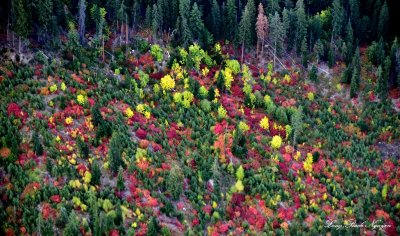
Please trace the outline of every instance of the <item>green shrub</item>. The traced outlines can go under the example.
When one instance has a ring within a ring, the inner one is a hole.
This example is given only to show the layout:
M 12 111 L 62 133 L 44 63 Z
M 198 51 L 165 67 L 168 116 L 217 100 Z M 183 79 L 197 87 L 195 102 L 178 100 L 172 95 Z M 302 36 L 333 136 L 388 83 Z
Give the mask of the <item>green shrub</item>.
M 285 108 L 281 106 L 280 106 L 276 109 L 275 114 L 275 116 L 279 122 L 283 124 L 287 124 L 288 123 L 288 119 Z
M 205 99 L 203 99 L 202 101 L 201 99 L 200 105 L 201 109 L 205 112 L 207 113 L 211 111 L 211 102 Z

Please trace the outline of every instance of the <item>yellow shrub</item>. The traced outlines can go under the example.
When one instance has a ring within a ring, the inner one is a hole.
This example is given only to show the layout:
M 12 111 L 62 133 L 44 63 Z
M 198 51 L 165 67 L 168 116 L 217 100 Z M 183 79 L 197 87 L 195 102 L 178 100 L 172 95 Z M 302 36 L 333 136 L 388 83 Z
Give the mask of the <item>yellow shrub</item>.
M 134 114 L 134 113 L 130 107 L 129 107 L 125 109 L 124 113 L 127 118 L 132 118 Z
M 240 121 L 238 126 L 240 130 L 244 133 L 248 131 L 250 128 L 245 122 L 241 121 Z
M 291 81 L 291 78 L 287 73 L 284 77 L 284 81 L 288 83 L 292 82 Z
M 265 95 L 264 98 L 264 102 L 265 104 L 269 104 L 273 102 L 270 96 L 269 95 Z
M 310 92 L 308 93 L 307 94 L 307 98 L 311 101 L 315 100 L 314 99 L 314 93 Z
M 268 117 L 265 116 L 265 117 L 261 119 L 259 124 L 261 128 L 266 129 L 264 130 L 269 130 L 269 121 Z
M 231 87 L 231 83 L 232 83 L 234 79 L 232 74 L 232 70 L 231 69 L 227 67 L 223 72 L 224 76 L 224 81 L 225 87 L 229 90 Z
M 86 103 L 87 99 L 88 98 L 83 95 L 79 94 L 78 96 L 77 94 L 77 100 L 80 105 L 84 105 Z
M 202 74 L 204 77 L 208 75 L 209 71 L 209 70 L 206 66 L 203 70 L 202 68 Z
M 86 171 L 84 176 L 83 179 L 84 183 L 89 184 L 91 180 L 92 176 L 90 172 Z
M 64 82 L 62 82 L 61 86 L 61 90 L 64 91 L 65 91 L 67 87 L 66 86 Z
M 303 163 L 303 167 L 305 171 L 311 173 L 313 168 L 312 163 L 313 165 L 313 157 L 311 153 L 307 153 L 307 155 L 306 159 Z
M 65 121 L 66 124 L 69 125 L 73 123 L 73 118 L 70 116 L 66 118 Z
M 175 85 L 175 81 L 174 80 L 171 76 L 172 75 L 167 75 L 162 78 L 161 79 L 161 86 L 164 91 L 169 90 L 170 90 L 174 89 Z
M 52 93 L 56 91 L 57 91 L 57 86 L 58 85 L 54 84 L 53 85 L 49 87 L 49 91 Z
M 281 147 L 282 143 L 282 138 L 280 136 L 276 135 L 272 138 L 271 145 L 271 147 L 275 149 L 279 149 Z
M 218 114 L 219 118 L 225 118 L 227 114 L 227 112 L 223 106 L 221 105 L 218 109 Z
M 239 192 L 243 191 L 244 189 L 244 188 L 243 184 L 241 180 L 238 180 L 235 184 L 235 189 Z

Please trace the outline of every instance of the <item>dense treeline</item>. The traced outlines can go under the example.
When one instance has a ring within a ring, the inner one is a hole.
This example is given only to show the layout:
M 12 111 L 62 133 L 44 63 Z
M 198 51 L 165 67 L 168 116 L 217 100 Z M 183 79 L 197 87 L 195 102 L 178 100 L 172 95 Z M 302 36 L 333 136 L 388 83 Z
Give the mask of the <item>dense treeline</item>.
M 60 43 L 57 35 L 64 34 L 73 27 L 78 30 L 81 43 L 85 43 L 85 33 L 96 31 L 97 38 L 102 45 L 112 34 L 120 45 L 129 42 L 129 31 L 141 29 L 150 29 L 155 39 L 166 34 L 171 37 L 173 43 L 186 46 L 193 42 L 197 42 L 204 47 L 211 45 L 215 40 L 229 40 L 244 48 L 261 43 L 262 52 L 265 43 L 269 43 L 277 54 L 294 52 L 302 59 L 303 65 L 307 67 L 311 52 L 314 59 L 327 61 L 331 68 L 338 59 L 351 66 L 343 75 L 343 81 L 351 84 L 354 91 L 358 88 L 360 74 L 352 61 L 356 62 L 359 45 L 373 45 L 370 51 L 371 55 L 377 66 L 381 66 L 387 76 L 385 80 L 391 85 L 397 85 L 399 55 L 397 41 L 393 42 L 395 31 L 391 32 L 389 4 L 386 0 L 367 0 L 361 4 L 360 0 L 326 0 L 322 1 L 302 0 L 263 0 L 259 1 L 227 0 L 223 1 L 213 0 L 202 1 L 188 0 L 110 0 L 106 1 L 94 0 L 9 0 L 4 8 L 8 9 L 4 24 L 9 38 L 9 31 L 15 33 L 20 40 L 29 37 L 34 38 L 40 43 L 48 45 L 56 45 Z

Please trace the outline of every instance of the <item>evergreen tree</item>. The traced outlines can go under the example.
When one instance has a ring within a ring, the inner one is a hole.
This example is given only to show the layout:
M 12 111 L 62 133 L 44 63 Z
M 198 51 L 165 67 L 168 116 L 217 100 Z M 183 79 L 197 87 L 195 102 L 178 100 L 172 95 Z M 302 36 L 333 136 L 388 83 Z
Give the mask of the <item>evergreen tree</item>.
M 360 4 L 359 0 L 349 0 L 349 5 L 350 11 L 349 15 L 351 23 L 353 28 L 358 29 L 359 25 L 360 15 Z M 355 34 L 358 36 L 359 36 L 357 33 Z
M 114 220 L 114 224 L 117 226 L 121 226 L 123 223 L 123 217 L 122 213 L 121 204 L 119 200 L 116 206 L 116 211 L 115 209 L 116 215 Z
M 100 167 L 97 160 L 93 161 L 91 173 L 92 174 L 91 183 L 91 184 L 96 185 L 100 185 L 101 183 L 101 172 Z
M 124 179 L 124 175 L 123 177 L 124 170 L 120 167 L 118 171 L 117 182 L 117 190 L 119 191 L 123 191 L 125 188 Z
M 69 216 L 68 222 L 63 232 L 63 235 L 68 236 L 75 236 L 80 234 L 79 226 L 79 222 L 76 214 L 75 211 L 72 211 Z
M 270 15 L 274 15 L 275 13 L 276 12 L 280 13 L 281 11 L 280 12 L 279 0 L 268 0 L 266 4 L 267 14 Z
M 314 45 L 317 40 L 321 38 L 323 29 L 322 28 L 322 17 L 318 14 L 317 14 L 309 20 L 309 34 L 308 32 L 309 44 L 310 48 Z
M 381 93 L 380 95 L 383 100 L 386 101 L 388 96 L 389 88 L 389 84 L 391 68 L 392 68 L 392 62 L 389 55 L 385 58 L 383 66 L 383 75 L 380 82 L 381 83 L 380 87 Z
M 317 64 L 318 64 L 320 59 L 324 54 L 324 47 L 320 39 L 318 39 L 314 45 L 314 46 L 313 50 L 317 58 Z
M 396 37 L 393 42 L 390 50 L 391 60 L 393 64 L 393 74 L 395 78 L 394 80 L 394 84 L 397 84 L 398 88 L 400 85 L 400 45 L 399 45 L 397 37 Z
M 271 19 L 270 28 L 270 33 L 269 33 L 271 40 L 273 44 L 274 52 L 274 69 L 275 67 L 275 63 L 277 52 L 278 50 L 282 48 L 283 41 L 284 37 L 284 27 L 279 15 L 276 11 L 274 15 L 269 17 Z
M 32 138 L 34 142 L 34 146 L 33 149 L 36 155 L 39 156 L 43 155 L 43 146 L 42 146 L 38 132 L 35 131 L 33 134 Z
M 191 31 L 188 24 L 187 18 L 182 18 L 181 29 L 182 45 L 185 47 L 189 45 L 192 41 L 192 38 Z
M 345 55 L 345 61 L 347 65 L 350 61 L 351 61 L 353 49 L 354 37 L 353 32 L 353 28 L 349 19 L 346 29 L 346 36 L 345 40 L 347 48 L 348 53 L 349 54 Z
M 389 12 L 387 2 L 385 1 L 380 11 L 379 21 L 377 30 L 378 32 L 378 36 L 380 37 L 384 37 L 382 38 L 387 39 L 387 37 L 389 26 Z
M 179 28 L 181 37 L 182 45 L 185 47 L 189 45 L 192 41 L 192 33 L 190 27 L 190 1 L 188 0 L 179 0 L 179 21 L 176 23 L 180 23 Z
M 26 38 L 29 32 L 28 16 L 25 7 L 25 1 L 23 0 L 12 0 L 11 6 L 11 10 L 13 17 L 12 16 L 13 21 L 12 26 L 13 26 L 13 30 L 19 37 L 18 50 L 20 54 L 21 52 L 21 39 Z
M 91 111 L 92 115 L 92 119 L 93 125 L 97 127 L 98 126 L 104 121 L 99 108 L 100 108 L 99 104 L 97 103 L 92 107 Z
M 233 39 L 236 34 L 237 26 L 236 14 L 237 16 L 237 9 L 235 4 L 235 0 L 227 0 L 227 6 L 226 25 L 226 29 L 227 31 L 226 38 L 230 40 L 234 40 Z
M 284 20 L 283 18 L 284 27 L 284 31 L 285 35 L 284 36 L 287 41 L 287 50 L 292 52 L 293 48 L 296 48 L 297 32 L 297 27 L 296 12 L 294 8 L 288 10 L 287 10 L 287 11 L 284 16 L 283 14 Z
M 282 20 L 284 28 L 285 34 L 285 36 L 291 34 L 289 33 L 290 27 L 290 13 L 287 9 L 286 7 L 285 7 L 282 12 Z
M 161 25 L 160 26 L 161 21 L 161 17 L 159 13 L 159 9 L 156 4 L 153 4 L 153 8 L 152 21 L 152 26 L 153 34 L 156 35 L 157 35 L 158 32 Z
M 342 5 L 340 0 L 334 0 L 332 4 L 332 23 L 331 42 L 331 47 L 333 43 L 333 39 L 341 35 L 342 29 L 343 29 L 344 17 L 344 9 Z
M 83 140 L 83 137 L 79 136 L 77 139 L 77 144 L 79 151 L 79 153 L 81 157 L 86 159 L 87 157 L 88 159 L 89 153 L 89 147 L 87 143 Z
M 159 27 L 159 31 L 161 31 L 162 32 L 164 28 L 163 29 L 164 25 L 164 23 L 165 11 L 166 13 L 165 9 L 165 5 L 163 1 L 164 0 L 158 0 L 157 2 L 158 12 L 159 18 L 158 16 Z
M 124 25 L 123 22 L 126 21 L 127 16 L 126 11 L 126 7 L 124 1 L 125 0 L 123 0 L 116 4 L 116 13 L 117 25 L 116 32 L 120 31 L 119 36 L 119 43 L 121 47 L 122 42 L 122 38 L 124 29 Z M 127 27 L 127 22 L 125 22 L 126 24 Z M 120 26 L 120 30 L 119 28 Z
M 122 159 L 122 149 L 123 151 L 122 140 L 120 134 L 117 132 L 113 132 L 112 136 L 110 140 L 109 146 L 109 150 L 110 168 L 112 172 L 117 173 L 119 169 L 120 166 L 124 167 L 124 163 Z
M 375 57 L 376 59 L 376 64 L 378 65 L 383 63 L 385 58 L 385 43 L 383 37 L 380 37 L 380 39 L 377 45 Z
M 301 46 L 300 53 L 301 51 L 302 60 L 302 64 L 304 68 L 307 68 L 308 66 L 308 53 L 307 40 L 306 36 L 305 36 L 302 41 Z
M 163 16 L 163 20 L 165 24 L 165 29 L 170 29 L 176 26 L 177 21 L 179 14 L 179 1 L 177 0 L 160 0 L 164 3 L 158 7 L 162 7 Z
M 38 5 L 37 5 L 39 29 L 39 34 L 40 36 L 44 36 L 48 35 L 50 26 L 51 24 L 53 9 L 53 5 L 52 0 L 41 0 L 37 2 Z
M 381 65 L 380 64 L 377 70 L 377 82 L 376 91 L 382 99 L 384 98 L 387 91 L 387 81 L 384 77 L 383 70 Z
M 285 3 L 284 5 L 286 9 L 290 9 L 294 7 L 292 0 L 285 0 L 284 4 Z
M 145 15 L 145 26 L 147 27 L 151 27 L 152 25 L 152 9 L 151 5 L 147 5 Z
M 302 42 L 307 33 L 307 21 L 304 7 L 304 3 L 303 0 L 298 0 L 296 4 L 296 39 L 297 51 L 300 52 Z
M 381 0 L 376 0 L 373 8 L 372 21 L 371 28 L 374 35 L 376 39 L 380 38 L 378 27 L 380 19 L 380 13 L 382 9 L 382 4 Z
M 244 159 L 247 155 L 248 151 L 246 145 L 246 137 L 242 132 L 240 128 L 236 128 L 235 133 L 233 138 L 232 149 L 232 154 L 239 158 Z
M 222 35 L 220 35 L 221 29 L 221 20 L 220 22 L 221 17 L 220 8 L 218 3 L 217 0 L 213 0 L 210 16 L 211 26 L 211 31 L 217 39 L 218 38 Z
M 105 40 L 103 32 L 104 28 L 106 23 L 105 18 L 107 12 L 106 12 L 105 8 L 99 7 L 98 5 L 94 4 L 91 9 L 91 15 L 96 24 L 96 38 L 97 42 L 102 42 L 102 57 L 104 62 L 104 40 Z
M 361 65 L 360 64 L 360 54 L 359 49 L 357 46 L 352 62 L 352 66 L 353 70 L 351 79 L 350 90 L 350 95 L 353 99 L 357 94 L 358 88 L 359 88 L 360 78 Z
M 296 147 L 296 140 L 299 135 L 302 131 L 303 121 L 303 111 L 302 106 L 299 106 L 292 115 L 291 120 L 291 124 L 293 128 L 293 147 Z
M 179 14 L 181 18 L 184 18 L 189 19 L 190 17 L 190 0 L 179 0 Z
M 209 39 L 209 33 L 206 28 L 203 22 L 202 18 L 202 14 L 199 8 L 198 7 L 197 3 L 194 3 L 192 10 L 190 14 L 190 27 L 192 34 L 193 40 L 198 40 L 202 46 L 208 43 Z
M 243 64 L 244 50 L 245 45 L 249 45 L 251 42 L 251 31 L 252 27 L 251 20 L 251 16 L 250 11 L 248 6 L 247 4 L 243 13 L 241 21 L 239 25 L 239 40 L 241 44 L 242 49 L 241 56 L 241 61 Z
M 249 16 L 250 26 L 249 30 L 250 38 L 249 44 L 254 44 L 252 43 L 256 42 L 257 37 L 255 28 L 257 17 L 257 10 L 255 5 L 254 0 L 248 0 L 247 4 L 246 5 L 248 8 Z
M 166 184 L 168 192 L 171 194 L 173 200 L 178 200 L 183 191 L 183 175 L 181 170 L 179 166 L 175 164 L 174 164 L 171 169 L 171 170 L 167 176 L 166 179 Z
M 314 65 L 313 65 L 311 70 L 310 72 L 309 79 L 312 81 L 316 82 L 317 80 L 317 74 L 318 70 L 316 66 Z
M 69 218 L 67 210 L 63 207 L 60 208 L 60 213 L 55 223 L 57 227 L 64 228 L 68 222 Z
M 66 45 L 66 51 L 68 52 L 72 52 L 74 56 L 78 56 L 80 55 L 80 51 L 79 36 L 78 32 L 75 27 L 74 23 L 71 20 L 68 25 L 68 41 Z
M 152 216 L 148 225 L 148 229 L 147 234 L 149 236 L 155 236 L 159 235 L 161 228 L 158 221 L 156 217 Z
M 81 44 L 84 42 L 85 27 L 86 13 L 85 14 L 86 8 L 86 1 L 84 0 L 80 0 L 79 3 L 79 18 L 78 22 L 79 22 L 78 26 L 79 36 Z

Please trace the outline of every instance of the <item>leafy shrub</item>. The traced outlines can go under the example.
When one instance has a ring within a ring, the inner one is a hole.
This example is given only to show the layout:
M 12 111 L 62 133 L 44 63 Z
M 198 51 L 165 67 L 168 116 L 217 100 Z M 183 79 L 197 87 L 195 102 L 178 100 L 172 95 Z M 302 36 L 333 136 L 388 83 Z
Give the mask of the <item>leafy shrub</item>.
M 205 99 L 204 99 L 200 101 L 200 106 L 203 111 L 207 113 L 211 111 L 211 102 Z
M 233 73 L 233 74 L 237 75 L 241 70 L 240 63 L 236 60 L 226 60 L 226 67 L 230 69 Z
M 134 45 L 138 48 L 139 52 L 142 54 L 146 53 L 150 48 L 150 47 L 149 43 L 145 40 L 141 38 L 137 37 L 134 41 Z
M 166 179 L 166 183 L 168 192 L 171 194 L 173 200 L 178 200 L 183 191 L 183 184 L 182 186 L 183 180 L 183 175 L 182 175 L 180 167 L 176 165 L 174 165 L 168 175 Z
M 155 61 L 161 62 L 163 59 L 163 51 L 159 45 L 157 44 L 155 44 L 151 46 L 150 51 L 151 55 L 157 60 Z
M 286 124 L 288 123 L 288 119 L 285 108 L 281 106 L 280 106 L 276 109 L 275 114 L 275 115 L 279 122 L 284 123 L 282 124 Z

